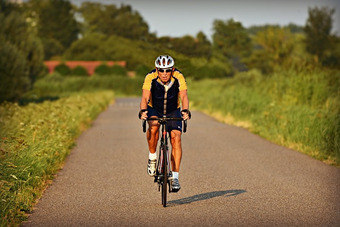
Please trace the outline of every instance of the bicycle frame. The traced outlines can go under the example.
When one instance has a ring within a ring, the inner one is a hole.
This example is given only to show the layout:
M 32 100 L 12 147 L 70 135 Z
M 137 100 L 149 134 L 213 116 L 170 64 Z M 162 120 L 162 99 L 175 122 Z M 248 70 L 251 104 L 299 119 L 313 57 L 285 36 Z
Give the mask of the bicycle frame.
M 158 121 L 160 123 L 161 127 L 160 147 L 159 148 L 158 159 L 155 178 L 154 182 L 158 183 L 158 188 L 159 192 L 162 186 L 162 203 L 163 207 L 166 207 L 167 199 L 167 185 L 169 185 L 169 193 L 171 193 L 171 181 L 168 179 L 172 176 L 171 167 L 171 162 L 170 153 L 168 147 L 168 137 L 167 122 L 170 121 L 181 121 L 184 119 L 182 118 L 170 118 L 164 117 L 162 118 L 148 118 L 147 120 L 154 120 Z M 184 120 L 184 124 L 183 131 L 185 134 L 187 126 L 187 122 L 188 121 Z M 143 132 L 146 132 L 146 120 L 145 120 L 143 120 Z

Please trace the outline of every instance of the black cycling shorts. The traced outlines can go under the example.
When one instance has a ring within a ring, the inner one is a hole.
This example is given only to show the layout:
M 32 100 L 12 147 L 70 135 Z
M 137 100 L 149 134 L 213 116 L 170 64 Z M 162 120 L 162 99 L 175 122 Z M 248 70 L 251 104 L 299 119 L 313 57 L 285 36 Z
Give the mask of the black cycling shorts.
M 169 121 L 167 131 L 169 132 L 172 130 L 178 130 L 182 132 L 182 121 Z M 163 114 L 161 114 L 153 108 L 149 106 L 147 107 L 148 115 L 147 113 L 148 118 L 152 117 L 156 117 L 155 116 L 160 118 L 163 117 Z M 180 108 L 179 108 L 174 111 L 168 114 L 166 114 L 166 117 L 179 118 L 183 117 L 182 116 L 180 110 Z

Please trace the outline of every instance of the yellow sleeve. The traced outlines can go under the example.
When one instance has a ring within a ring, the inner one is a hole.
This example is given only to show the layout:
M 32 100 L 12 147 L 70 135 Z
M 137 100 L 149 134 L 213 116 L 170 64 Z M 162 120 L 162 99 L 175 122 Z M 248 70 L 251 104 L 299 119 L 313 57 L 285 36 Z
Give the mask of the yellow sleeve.
M 187 85 L 184 77 L 183 74 L 177 71 L 174 72 L 174 77 L 176 77 L 178 79 L 179 83 L 179 89 L 180 91 L 185 90 L 187 90 Z
M 151 73 L 147 74 L 144 80 L 144 82 L 142 88 L 143 89 L 147 90 L 151 90 L 151 87 L 152 81 L 155 77 L 154 73 Z

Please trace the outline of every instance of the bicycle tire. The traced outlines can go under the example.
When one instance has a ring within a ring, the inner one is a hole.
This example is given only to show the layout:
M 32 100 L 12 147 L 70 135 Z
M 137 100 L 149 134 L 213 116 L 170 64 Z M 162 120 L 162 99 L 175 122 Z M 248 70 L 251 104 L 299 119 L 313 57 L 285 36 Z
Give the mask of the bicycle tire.
M 167 190 L 168 180 L 167 165 L 168 167 L 167 158 L 167 152 L 166 145 L 164 145 L 163 150 L 163 174 L 162 191 L 162 203 L 163 207 L 166 207 L 167 203 Z

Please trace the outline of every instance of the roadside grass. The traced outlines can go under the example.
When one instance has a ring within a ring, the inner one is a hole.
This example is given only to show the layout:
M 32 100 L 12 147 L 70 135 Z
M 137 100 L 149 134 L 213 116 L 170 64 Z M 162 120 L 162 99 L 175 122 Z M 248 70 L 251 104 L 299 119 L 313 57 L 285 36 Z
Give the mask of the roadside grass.
M 189 81 L 189 95 L 193 107 L 215 117 L 221 121 L 246 128 L 252 132 L 278 144 L 300 151 L 332 165 L 340 165 L 340 71 L 304 70 L 299 71 L 294 69 L 277 72 L 270 76 L 263 76 L 257 71 L 251 71 L 244 73 L 240 73 L 233 78 L 195 81 Z
M 113 91 L 102 91 L 94 93 L 74 93 L 68 97 L 66 95 L 54 101 L 46 101 L 42 103 L 30 103 L 24 106 L 20 106 L 14 103 L 4 103 L 0 105 L 0 193 L 1 197 L 0 204 L 1 226 L 18 226 L 21 222 L 27 218 L 26 213 L 31 211 L 35 202 L 41 195 L 43 191 L 52 179 L 54 175 L 61 167 L 66 157 L 75 144 L 75 139 L 90 125 L 91 121 L 113 101 L 114 95 Z

